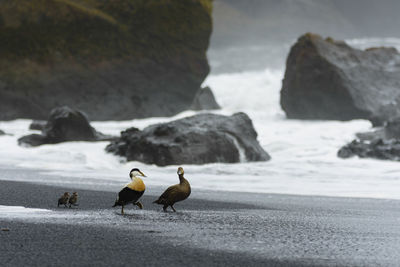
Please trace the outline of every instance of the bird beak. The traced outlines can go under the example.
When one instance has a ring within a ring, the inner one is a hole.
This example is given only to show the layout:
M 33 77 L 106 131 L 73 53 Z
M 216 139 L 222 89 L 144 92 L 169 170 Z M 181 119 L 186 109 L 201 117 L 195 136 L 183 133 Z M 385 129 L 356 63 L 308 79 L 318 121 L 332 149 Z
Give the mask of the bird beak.
M 143 177 L 147 177 L 145 174 L 140 171 L 140 173 Z

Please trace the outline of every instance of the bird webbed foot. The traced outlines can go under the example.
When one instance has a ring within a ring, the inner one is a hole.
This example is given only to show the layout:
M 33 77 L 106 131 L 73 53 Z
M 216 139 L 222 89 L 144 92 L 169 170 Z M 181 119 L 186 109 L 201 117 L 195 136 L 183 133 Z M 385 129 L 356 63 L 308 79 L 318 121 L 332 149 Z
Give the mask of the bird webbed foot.
M 143 209 L 143 204 L 142 203 L 138 201 L 139 202 L 137 202 L 133 204 L 139 207 L 139 209 Z

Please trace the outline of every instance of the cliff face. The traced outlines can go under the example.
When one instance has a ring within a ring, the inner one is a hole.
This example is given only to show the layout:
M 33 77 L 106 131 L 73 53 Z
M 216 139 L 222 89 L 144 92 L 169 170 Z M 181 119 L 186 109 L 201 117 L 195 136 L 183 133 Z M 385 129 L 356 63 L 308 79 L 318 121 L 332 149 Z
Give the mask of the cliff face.
M 112 1 L 96 0 L 20 0 L 17 5 L 13 0 L 0 1 L 0 93 L 0 119 L 29 118 L 44 119 L 52 108 L 61 105 L 67 105 L 85 111 L 92 120 L 127 119 L 154 116 L 170 116 L 188 108 L 191 104 L 196 93 L 209 71 L 206 55 L 212 26 L 211 21 L 211 0 L 116 0 Z

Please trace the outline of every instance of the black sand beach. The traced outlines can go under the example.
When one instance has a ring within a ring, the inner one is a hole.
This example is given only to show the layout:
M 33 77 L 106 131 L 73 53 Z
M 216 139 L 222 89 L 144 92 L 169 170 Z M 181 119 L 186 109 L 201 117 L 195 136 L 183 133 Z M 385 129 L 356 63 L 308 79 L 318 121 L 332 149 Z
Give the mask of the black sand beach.
M 151 203 L 162 188 L 151 189 L 143 198 L 144 210 L 138 210 L 135 206 L 127 207 L 125 216 L 119 215 L 120 209 L 111 207 L 116 193 L 99 190 L 86 190 L 65 186 L 52 186 L 2 180 L 0 184 L 0 205 L 47 209 L 52 210 L 39 216 L 9 214 L 0 212 L 0 228 L 9 230 L 0 232 L 0 266 L 53 266 L 58 265 L 81 266 L 267 266 L 394 266 L 400 262 L 400 201 L 386 200 L 294 196 L 282 195 L 219 192 L 208 192 L 194 189 L 192 195 L 186 202 L 176 204 L 177 213 L 162 213 L 161 207 Z M 79 191 L 81 204 L 76 208 L 57 208 L 57 198 L 65 191 Z M 25 170 L 11 171 L 2 172 L 1 180 L 11 175 L 27 175 Z

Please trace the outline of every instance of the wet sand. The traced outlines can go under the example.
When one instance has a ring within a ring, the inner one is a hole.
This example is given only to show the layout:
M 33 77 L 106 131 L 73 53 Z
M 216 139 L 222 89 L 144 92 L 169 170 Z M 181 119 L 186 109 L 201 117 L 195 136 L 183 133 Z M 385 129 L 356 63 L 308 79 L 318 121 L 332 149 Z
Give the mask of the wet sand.
M 291 196 L 285 195 L 195 191 L 188 200 L 176 205 L 177 213 L 160 211 L 162 207 L 151 203 L 162 189 L 154 189 L 143 196 L 144 211 L 132 205 L 126 208 L 126 215 L 120 215 L 120 208 L 112 208 L 116 193 L 100 190 L 87 190 L 65 186 L 51 186 L 22 182 L 2 181 L 0 183 L 0 205 L 48 209 L 43 215 L 35 216 L 20 214 L 0 214 L 0 227 L 10 231 L 0 231 L 0 266 L 51 266 L 65 264 L 69 266 L 130 266 L 134 265 L 155 266 L 346 266 L 381 266 L 396 265 L 400 260 L 400 201 L 388 200 Z M 57 208 L 57 199 L 65 191 L 80 193 L 79 206 L 75 208 Z

